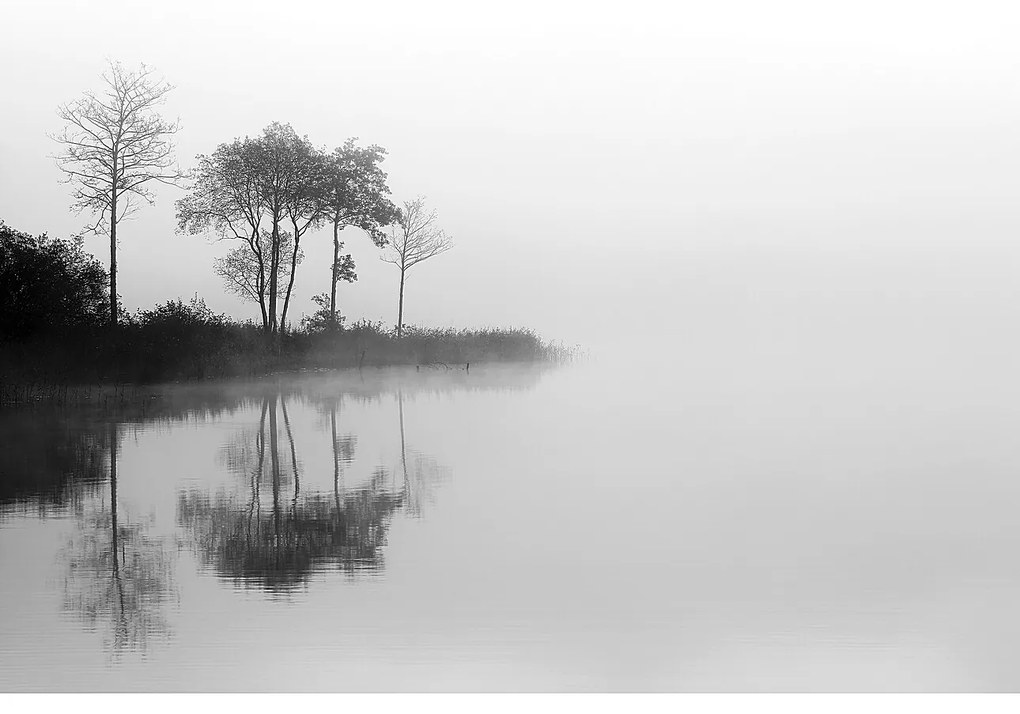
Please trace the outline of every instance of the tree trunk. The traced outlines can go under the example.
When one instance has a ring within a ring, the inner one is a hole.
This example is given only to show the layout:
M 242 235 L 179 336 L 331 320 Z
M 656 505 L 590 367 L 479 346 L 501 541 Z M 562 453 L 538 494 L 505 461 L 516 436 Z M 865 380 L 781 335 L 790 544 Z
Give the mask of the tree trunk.
M 298 228 L 297 222 L 292 220 L 292 225 L 294 230 L 293 237 L 293 250 L 291 258 L 291 268 L 289 281 L 287 287 L 283 309 L 281 317 L 281 332 L 285 329 L 287 315 L 296 273 L 296 268 L 298 257 L 300 234 Z
M 263 322 L 263 331 L 268 332 L 269 328 L 268 311 L 267 311 L 265 291 L 264 287 L 260 289 L 259 296 L 259 300 L 262 320 Z
M 257 290 L 263 325 L 264 332 L 268 333 L 269 329 L 269 320 L 266 299 L 265 268 L 264 256 L 257 247 L 259 238 L 257 232 L 249 243 L 258 264 Z
M 277 328 L 277 312 L 278 274 L 280 262 L 280 246 L 279 223 L 278 217 L 274 216 L 272 225 L 269 288 L 269 329 L 270 333 L 276 332 Z
M 111 326 L 116 328 L 118 321 L 117 276 L 116 251 L 117 204 L 116 185 L 111 195 L 110 240 L 111 259 L 110 262 L 110 289 L 111 311 Z
M 336 314 L 336 291 L 339 278 L 339 268 L 338 264 L 340 247 L 339 236 L 339 229 L 338 222 L 334 221 L 333 230 L 333 256 L 331 280 L 330 307 L 330 319 L 335 327 L 337 321 Z
M 402 324 L 403 302 L 404 294 L 405 270 L 401 268 L 399 289 L 398 312 L 397 334 L 398 338 L 402 336 Z

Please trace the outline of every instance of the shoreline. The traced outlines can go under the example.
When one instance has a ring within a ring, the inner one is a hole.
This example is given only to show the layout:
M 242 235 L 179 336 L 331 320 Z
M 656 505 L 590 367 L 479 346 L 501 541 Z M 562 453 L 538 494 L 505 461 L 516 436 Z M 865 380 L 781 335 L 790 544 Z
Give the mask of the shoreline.
M 573 360 L 581 350 L 543 341 L 533 330 L 522 328 L 455 329 L 451 328 L 408 328 L 400 338 L 379 323 L 360 323 L 337 330 L 303 331 L 268 336 L 255 325 L 219 319 L 191 320 L 175 314 L 172 319 L 124 324 L 113 330 L 102 328 L 54 331 L 31 339 L 0 344 L 0 394 L 45 391 L 81 384 L 150 384 L 207 380 L 211 378 L 258 377 L 274 373 L 393 366 L 439 367 L 497 362 L 560 362 Z M 22 397 L 0 396 L 0 402 L 25 401 Z
M 483 378 L 490 375 L 493 369 L 532 371 L 538 369 L 549 369 L 570 364 L 568 360 L 538 360 L 520 361 L 496 360 L 465 364 L 393 364 L 356 366 L 352 367 L 284 369 L 253 375 L 214 376 L 197 379 L 154 382 L 118 382 L 44 383 L 18 384 L 0 381 L 0 411 L 30 409 L 35 407 L 58 408 L 93 408 L 105 411 L 112 411 L 131 406 L 138 407 L 150 402 L 163 400 L 175 392 L 208 389 L 226 389 L 256 392 L 273 385 L 273 379 L 285 380 L 294 385 L 302 385 L 302 379 L 334 378 L 340 381 L 347 377 L 364 384 L 366 375 L 374 383 L 373 377 L 391 378 L 412 375 L 421 387 L 443 375 L 467 380 L 474 374 Z M 398 379 L 397 387 L 406 383 Z

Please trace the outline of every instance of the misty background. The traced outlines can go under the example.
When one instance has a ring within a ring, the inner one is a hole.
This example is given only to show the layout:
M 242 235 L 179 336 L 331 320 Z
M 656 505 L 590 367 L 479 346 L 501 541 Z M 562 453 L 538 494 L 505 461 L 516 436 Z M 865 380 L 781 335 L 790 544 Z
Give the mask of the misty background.
M 315 144 L 333 148 L 352 136 L 390 152 L 383 165 L 396 203 L 424 194 L 457 246 L 412 274 L 407 287 L 406 322 L 431 326 L 526 326 L 551 339 L 637 356 L 665 345 L 671 358 L 698 352 L 714 360 L 729 354 L 779 359 L 820 349 L 880 362 L 935 368 L 944 358 L 974 370 L 1020 358 L 1020 266 L 1018 176 L 1020 169 L 1020 14 L 1007 3 L 859 2 L 841 4 L 725 2 L 676 4 L 516 3 L 499 8 L 470 3 L 178 2 L 174 3 L 5 1 L 0 8 L 0 217 L 17 229 L 63 237 L 81 231 L 89 217 L 74 215 L 47 133 L 60 130 L 56 107 L 98 87 L 107 59 L 150 64 L 175 87 L 162 112 L 184 123 L 176 142 L 181 167 L 235 137 L 255 136 L 272 120 L 288 122 Z M 258 311 L 224 291 L 212 263 L 235 244 L 175 234 L 174 203 L 184 191 L 159 186 L 155 203 L 121 225 L 119 288 L 127 311 L 198 293 L 214 309 L 245 319 Z M 378 260 L 379 251 L 355 228 L 342 235 L 357 262 L 358 282 L 338 288 L 339 307 L 347 317 L 395 322 L 397 271 Z M 295 297 L 295 323 L 327 284 L 332 242 L 326 229 L 308 234 Z M 106 265 L 109 259 L 104 237 L 88 237 L 86 245 Z

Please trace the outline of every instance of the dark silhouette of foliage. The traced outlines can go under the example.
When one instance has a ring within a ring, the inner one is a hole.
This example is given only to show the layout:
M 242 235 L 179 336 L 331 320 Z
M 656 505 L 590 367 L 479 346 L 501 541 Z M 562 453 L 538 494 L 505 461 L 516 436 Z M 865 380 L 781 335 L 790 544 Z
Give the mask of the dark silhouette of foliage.
M 399 219 L 401 213 L 388 198 L 390 192 L 386 182 L 387 176 L 378 165 L 385 159 L 386 150 L 379 146 L 358 147 L 356 138 L 351 138 L 326 157 L 320 192 L 320 210 L 325 221 L 333 228 L 333 259 L 331 265 L 330 318 L 336 323 L 336 291 L 338 283 L 345 280 L 348 263 L 353 267 L 350 255 L 341 255 L 342 244 L 339 233 L 349 226 L 359 228 L 367 233 L 376 246 L 381 247 L 387 243 L 383 228 Z
M 238 346 L 236 339 L 239 335 L 227 316 L 213 313 L 202 300 L 196 296 L 186 303 L 181 300 L 169 301 L 150 310 L 136 312 L 124 329 L 124 344 L 136 361 L 136 369 L 141 370 L 142 379 L 148 381 L 159 379 L 191 379 L 212 376 L 216 373 L 216 364 L 249 346 L 243 342 Z
M 35 236 L 13 229 L 0 220 L 0 341 L 21 340 L 43 331 L 60 331 L 68 328 L 93 327 L 101 325 L 108 311 L 109 300 L 107 273 L 96 259 L 84 251 L 81 240 L 53 239 L 45 235 Z
M 222 144 L 210 155 L 199 155 L 194 183 L 188 195 L 176 203 L 179 229 L 193 234 L 211 232 L 223 238 L 239 239 L 246 243 L 254 264 L 252 293 L 259 299 L 265 333 L 272 334 L 284 331 L 299 256 L 301 236 L 316 224 L 321 215 L 319 197 L 323 159 L 305 137 L 299 137 L 290 125 L 273 122 L 256 138 L 235 139 L 232 143 Z M 293 250 L 285 250 L 284 221 L 290 221 Z
M 198 166 L 193 172 L 193 184 L 187 196 L 176 202 L 178 230 L 194 234 L 211 232 L 223 239 L 236 239 L 245 243 L 258 267 L 254 274 L 262 281 L 270 269 L 272 247 L 266 250 L 262 240 L 264 219 L 263 194 L 260 180 L 263 158 L 259 141 L 247 138 L 219 145 L 211 155 L 198 155 Z M 268 281 L 256 283 L 253 292 L 258 296 L 264 330 L 269 332 L 270 324 L 267 299 L 269 286 Z

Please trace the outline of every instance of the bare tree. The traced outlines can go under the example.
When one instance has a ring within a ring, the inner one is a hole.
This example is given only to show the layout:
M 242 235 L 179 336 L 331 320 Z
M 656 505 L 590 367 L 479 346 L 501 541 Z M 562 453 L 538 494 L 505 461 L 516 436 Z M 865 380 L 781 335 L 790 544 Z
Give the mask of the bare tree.
M 444 253 L 452 247 L 453 241 L 445 232 L 436 225 L 438 217 L 436 210 L 426 210 L 424 197 L 419 197 L 412 201 L 405 202 L 399 224 L 391 229 L 385 252 L 381 257 L 382 261 L 394 264 L 400 270 L 397 333 L 398 337 L 402 335 L 403 305 L 405 280 L 407 271 L 414 266 L 428 259 Z
M 74 187 L 73 207 L 97 216 L 89 231 L 110 236 L 110 264 L 111 324 L 116 326 L 118 317 L 116 248 L 118 223 L 136 209 L 138 198 L 153 205 L 152 182 L 176 186 L 182 177 L 174 159 L 173 135 L 181 128 L 179 121 L 168 122 L 156 110 L 173 86 L 153 76 L 153 71 L 143 64 L 136 70 L 125 69 L 120 63 L 113 62 L 102 78 L 106 86 L 100 94 L 89 91 L 77 100 L 58 108 L 58 115 L 67 123 L 62 133 L 51 137 L 62 145 L 62 151 L 55 157 L 68 182 Z

